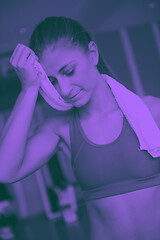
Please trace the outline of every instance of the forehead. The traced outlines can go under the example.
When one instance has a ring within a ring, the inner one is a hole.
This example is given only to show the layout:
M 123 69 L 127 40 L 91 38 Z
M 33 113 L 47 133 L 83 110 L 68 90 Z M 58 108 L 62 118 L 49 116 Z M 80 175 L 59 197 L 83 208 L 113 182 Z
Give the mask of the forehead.
M 57 44 L 53 46 L 48 46 L 43 52 L 41 57 L 40 58 L 40 62 L 45 70 L 48 72 L 50 68 L 58 69 L 62 67 L 72 61 L 84 61 L 87 56 L 82 48 L 81 48 L 77 46 L 72 46 L 69 44 Z

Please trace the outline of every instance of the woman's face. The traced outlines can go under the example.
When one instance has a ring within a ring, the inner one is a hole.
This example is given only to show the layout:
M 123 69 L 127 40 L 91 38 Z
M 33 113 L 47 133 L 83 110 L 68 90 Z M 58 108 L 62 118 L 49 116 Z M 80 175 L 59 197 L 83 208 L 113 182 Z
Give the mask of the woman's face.
M 79 47 L 74 47 L 68 44 L 64 44 L 56 44 L 55 48 L 48 47 L 43 53 L 40 59 L 40 62 L 50 80 L 56 89 L 62 97 L 66 101 L 78 107 L 83 105 L 87 103 L 92 95 L 96 86 L 96 83 L 98 71 L 96 67 L 98 59 L 96 54 L 91 46 L 90 52 L 86 53 Z

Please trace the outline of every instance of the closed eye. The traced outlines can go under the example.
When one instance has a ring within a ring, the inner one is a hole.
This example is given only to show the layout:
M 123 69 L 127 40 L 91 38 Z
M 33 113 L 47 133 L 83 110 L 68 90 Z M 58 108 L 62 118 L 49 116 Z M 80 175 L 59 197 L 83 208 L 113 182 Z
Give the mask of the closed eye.
M 67 76 L 71 76 L 75 73 L 75 69 L 71 70 L 73 71 L 67 72 L 63 72 L 62 74 Z M 55 83 L 57 80 L 55 77 L 49 76 L 48 77 L 48 78 L 52 84 L 56 84 Z
M 69 72 L 64 72 L 63 74 L 67 75 L 65 76 L 70 76 L 74 74 L 75 70 L 73 68 L 73 70 Z

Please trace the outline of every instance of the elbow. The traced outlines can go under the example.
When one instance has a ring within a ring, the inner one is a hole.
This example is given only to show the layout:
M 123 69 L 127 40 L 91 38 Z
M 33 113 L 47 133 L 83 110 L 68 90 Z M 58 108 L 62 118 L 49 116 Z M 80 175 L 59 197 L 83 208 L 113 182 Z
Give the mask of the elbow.
M 0 177 L 0 183 L 3 184 L 9 184 L 13 182 L 9 179 L 5 179 L 7 178 Z
M 20 180 L 6 179 L 0 179 L 0 183 L 5 184 L 13 184 L 20 181 Z
M 12 184 L 17 182 L 21 180 L 19 179 L 12 178 L 8 176 L 4 176 L 0 175 L 0 183 L 5 184 Z

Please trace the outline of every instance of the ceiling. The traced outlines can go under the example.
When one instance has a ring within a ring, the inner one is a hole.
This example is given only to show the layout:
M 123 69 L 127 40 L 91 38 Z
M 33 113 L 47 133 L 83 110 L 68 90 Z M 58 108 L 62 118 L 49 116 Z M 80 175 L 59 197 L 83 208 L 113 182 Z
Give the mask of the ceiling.
M 160 0 L 0 0 L 0 110 L 12 108 L 14 103 L 21 88 L 19 80 L 13 68 L 9 62 L 9 58 L 11 57 L 13 51 L 18 43 L 22 43 L 27 45 L 32 32 L 36 25 L 45 18 L 49 16 L 64 16 L 72 18 L 79 21 L 86 29 L 94 35 L 95 34 L 103 33 L 107 31 L 112 31 L 137 25 L 146 24 L 144 23 L 160 22 Z
M 89 31 L 96 32 L 108 30 L 113 30 L 122 27 L 126 27 L 131 25 L 144 23 L 150 21 L 155 21 L 160 20 L 160 0 L 155 1 L 145 0 L 26 0 L 0 0 L 0 30 L 1 34 L 0 41 L 0 55 L 13 50 L 19 41 L 20 42 L 27 43 L 30 35 L 34 27 L 38 23 L 43 19 L 48 16 L 55 15 L 61 15 L 71 17 L 81 22 Z
M 77 20 L 87 28 L 92 33 L 97 33 L 114 30 L 138 24 L 143 24 L 149 22 L 160 21 L 160 0 L 89 0 L 16 0 L 0 0 L 0 30 L 1 34 L 0 39 L 0 75 L 4 76 L 6 72 L 6 68 L 9 67 L 8 59 L 16 46 L 19 42 L 27 45 L 30 36 L 36 24 L 37 24 L 47 16 L 66 16 Z

